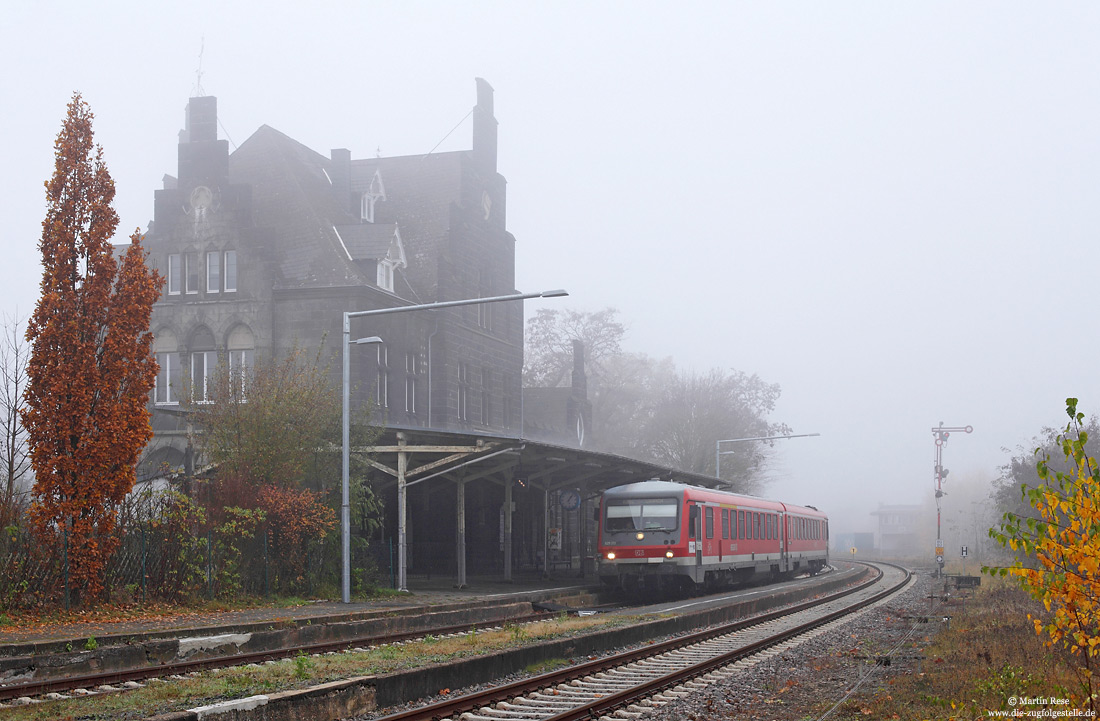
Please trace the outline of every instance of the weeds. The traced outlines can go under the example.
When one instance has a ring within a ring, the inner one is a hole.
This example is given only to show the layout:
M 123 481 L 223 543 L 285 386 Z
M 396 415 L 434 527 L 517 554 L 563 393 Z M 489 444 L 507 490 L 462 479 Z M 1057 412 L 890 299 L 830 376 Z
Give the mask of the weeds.
M 300 651 L 294 659 L 294 677 L 300 680 L 304 680 L 311 677 L 315 664 L 311 656 L 307 655 L 302 651 Z

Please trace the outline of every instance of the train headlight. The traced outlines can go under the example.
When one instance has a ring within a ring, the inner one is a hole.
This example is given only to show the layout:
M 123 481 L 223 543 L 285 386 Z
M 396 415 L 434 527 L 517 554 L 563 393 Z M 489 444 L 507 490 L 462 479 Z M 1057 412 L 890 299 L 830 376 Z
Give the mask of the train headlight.
M 616 554 L 613 552 L 608 552 L 607 555 L 607 559 L 609 560 L 613 560 L 616 558 Z
M 665 556 L 670 559 L 674 557 L 673 551 L 669 550 L 667 550 Z
M 644 539 L 644 533 L 640 532 L 636 534 L 636 539 L 640 541 Z

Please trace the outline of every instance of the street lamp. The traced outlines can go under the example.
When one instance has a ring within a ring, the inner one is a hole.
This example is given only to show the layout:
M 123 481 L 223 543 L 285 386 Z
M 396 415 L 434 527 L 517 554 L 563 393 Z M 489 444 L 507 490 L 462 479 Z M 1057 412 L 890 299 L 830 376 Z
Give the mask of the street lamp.
M 350 495 L 349 472 L 349 446 L 350 432 L 349 409 L 350 365 L 349 344 L 376 344 L 384 342 L 380 337 L 374 336 L 350 340 L 349 326 L 346 313 L 345 315 L 342 351 L 342 495 L 341 518 L 342 548 L 342 599 L 344 603 L 350 603 Z
M 476 298 L 357 311 L 343 311 L 343 379 L 342 386 L 343 410 L 342 467 L 343 503 L 342 512 L 342 601 L 350 604 L 350 502 L 349 479 L 349 423 L 348 418 L 350 371 L 349 360 L 350 318 L 424 310 L 518 300 L 568 296 L 568 291 L 559 289 L 540 292 Z M 398 496 L 398 590 L 406 591 L 406 488 L 399 478 Z M 378 343 L 382 340 L 376 336 L 353 341 L 357 343 Z
M 722 455 L 732 455 L 735 451 L 721 451 L 720 447 L 722 443 L 742 442 L 753 441 L 760 441 L 806 437 L 815 437 L 820 436 L 820 433 L 809 433 L 811 434 L 785 435 L 781 435 L 758 437 L 752 437 L 729 439 L 725 439 L 716 441 L 716 470 L 715 477 L 720 479 L 720 459 Z

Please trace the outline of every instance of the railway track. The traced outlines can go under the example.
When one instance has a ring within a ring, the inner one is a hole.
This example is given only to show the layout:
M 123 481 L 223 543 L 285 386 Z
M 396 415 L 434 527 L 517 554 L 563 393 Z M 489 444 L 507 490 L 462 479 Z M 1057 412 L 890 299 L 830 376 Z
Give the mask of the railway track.
M 411 632 L 369 636 L 262 651 L 148 666 L 138 669 L 68 676 L 63 678 L 38 680 L 0 686 L 0 702 L 25 697 L 46 696 L 76 689 L 95 689 L 106 687 L 105 692 L 113 692 L 139 687 L 139 682 L 155 678 L 167 678 L 211 669 L 281 660 L 303 654 L 311 655 L 408 641 L 434 636 L 467 633 L 472 629 L 483 630 L 502 627 L 500 619 L 449 626 L 440 626 Z M 531 623 L 554 617 L 554 612 L 541 611 L 507 621 L 513 624 Z
M 711 674 L 732 674 L 731 664 L 807 633 L 886 598 L 907 586 L 912 576 L 907 570 L 888 564 L 874 564 L 879 572 L 876 578 L 846 591 L 748 620 L 717 627 L 512 683 L 496 688 L 381 717 L 374 721 L 503 721 L 576 721 L 599 718 L 618 712 L 617 717 L 642 715 L 647 707 L 658 706 L 691 692 L 692 685 L 707 685 Z

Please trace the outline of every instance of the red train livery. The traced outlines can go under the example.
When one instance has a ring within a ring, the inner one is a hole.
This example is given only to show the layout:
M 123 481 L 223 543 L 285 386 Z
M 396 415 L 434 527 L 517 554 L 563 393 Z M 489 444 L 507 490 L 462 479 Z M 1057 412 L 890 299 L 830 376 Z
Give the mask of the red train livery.
M 604 583 L 629 589 L 649 589 L 714 588 L 763 576 L 778 577 L 804 572 L 816 573 L 828 564 L 828 517 L 816 509 L 667 481 L 644 481 L 608 489 L 602 496 L 599 514 L 599 575 Z

